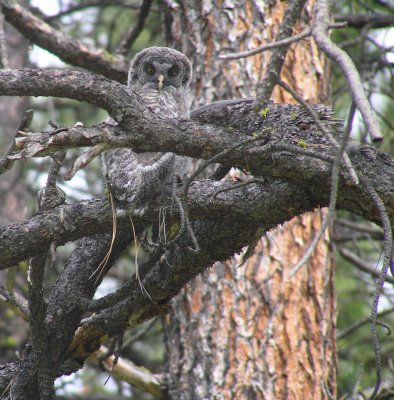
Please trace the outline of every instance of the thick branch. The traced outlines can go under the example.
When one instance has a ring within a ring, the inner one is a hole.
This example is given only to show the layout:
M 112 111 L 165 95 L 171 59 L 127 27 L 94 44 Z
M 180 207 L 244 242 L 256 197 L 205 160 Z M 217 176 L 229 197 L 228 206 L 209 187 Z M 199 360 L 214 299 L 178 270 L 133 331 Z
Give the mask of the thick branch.
M 0 95 L 15 96 L 47 96 L 67 98 L 84 101 L 105 109 L 116 119 L 121 113 L 126 111 L 128 107 L 127 104 L 128 99 L 132 102 L 131 106 L 138 105 L 137 99 L 129 94 L 125 86 L 104 77 L 85 72 L 62 69 L 9 69 L 0 71 Z M 120 106 L 120 114 L 115 110 Z
M 291 182 L 299 187 L 307 187 L 311 197 L 316 196 L 315 204 L 326 205 L 333 150 L 327 138 L 320 133 L 307 113 L 298 105 L 269 104 L 264 117 L 253 112 L 251 101 L 219 103 L 204 107 L 193 114 L 194 120 L 172 120 L 154 114 L 139 101 L 135 94 L 128 92 L 124 86 L 91 74 L 58 70 L 21 70 L 15 71 L 0 71 L 0 94 L 39 94 L 65 96 L 87 101 L 107 109 L 122 122 L 119 127 L 106 125 L 90 128 L 77 127 L 54 134 L 32 135 L 27 140 L 31 144 L 26 149 L 41 154 L 67 147 L 86 146 L 105 143 L 111 146 L 127 146 L 139 151 L 170 151 L 198 158 L 209 158 L 240 143 L 251 136 L 260 135 L 259 140 L 228 153 L 220 162 L 228 166 L 239 166 L 258 176 L 273 176 Z M 392 218 L 394 201 L 391 189 L 394 180 L 393 159 L 369 146 L 350 145 L 347 150 L 356 170 L 369 178 L 384 201 Z M 340 208 L 347 209 L 374 221 L 380 221 L 367 197 L 359 187 L 351 184 L 346 178 L 346 173 L 342 173 L 338 202 Z M 106 226 L 111 226 L 111 216 L 102 203 L 98 208 L 99 216 L 87 218 L 83 226 L 86 234 L 107 229 L 94 223 L 104 219 Z M 318 104 L 315 109 L 332 134 L 337 137 L 341 135 L 341 126 L 332 116 L 331 110 Z M 56 242 L 65 234 L 69 241 L 81 236 L 77 233 L 71 233 L 62 221 L 55 231 L 46 231 L 51 223 L 37 229 L 43 231 L 42 238 L 54 237 Z M 208 204 L 213 201 L 202 193 L 190 196 L 191 204 Z M 7 260 L 7 265 L 15 260 L 8 247 L 4 247 L 2 259 Z M 213 202 L 218 205 L 218 213 L 236 212 L 227 205 Z M 27 244 L 19 249 L 24 259 L 28 254 L 22 252 L 31 246 Z M 73 227 L 82 220 L 71 218 L 68 223 Z M 205 218 L 204 213 L 193 213 L 192 218 Z M 79 207 L 83 213 L 85 202 L 78 206 L 61 206 L 66 207 Z M 6 239 L 9 234 L 4 229 L 2 237 Z M 51 218 L 58 222 L 59 216 L 55 215 Z M 67 223 L 67 208 L 63 212 Z M 123 133 L 122 129 L 127 129 L 127 134 Z M 248 210 L 245 215 L 252 214 Z
M 81 237 L 81 229 L 88 235 L 96 233 L 101 233 L 108 232 L 112 224 L 112 218 L 109 206 L 106 204 L 105 200 L 93 200 L 89 202 L 81 202 L 77 204 L 59 206 L 54 210 L 43 214 L 39 214 L 26 221 L 20 222 L 5 226 L 0 227 L 0 269 L 10 266 L 32 256 L 35 248 L 38 249 L 49 246 L 51 242 L 61 245 L 68 241 L 72 241 Z M 121 224 L 124 219 L 121 218 L 119 222 Z
M 0 268 L 4 268 L 31 256 L 34 252 L 53 241 L 60 245 L 68 241 L 73 240 L 96 233 L 110 232 L 112 228 L 112 217 L 110 207 L 105 200 L 91 200 L 72 205 L 62 205 L 50 212 L 34 216 L 30 220 L 16 223 L 0 228 Z M 220 189 L 230 189 L 233 184 L 229 182 L 225 183 L 202 181 L 192 185 L 189 192 L 190 214 L 193 219 L 202 219 L 230 220 L 234 218 L 242 219 L 246 223 L 261 219 L 268 205 L 266 197 L 266 188 L 262 189 L 255 185 L 249 185 L 251 187 L 222 193 L 214 200 L 213 195 Z M 133 217 L 134 224 L 139 225 L 152 223 L 157 220 L 158 210 L 165 204 L 166 198 L 159 199 L 157 204 L 141 218 Z M 118 217 L 118 229 L 130 230 L 130 221 L 126 212 L 119 212 Z M 278 214 L 272 222 L 285 220 L 287 214 Z M 271 225 L 270 218 L 265 215 L 264 220 Z M 314 203 L 309 205 L 310 209 L 314 207 Z M 280 186 L 284 190 L 288 185 Z
M 229 153 L 221 162 L 226 165 L 240 165 L 257 175 L 281 177 L 282 181 L 267 178 L 264 184 L 253 184 L 232 190 L 233 183 L 204 181 L 194 183 L 190 188 L 188 201 L 194 231 L 201 249 L 198 254 L 178 251 L 171 255 L 170 263 L 173 268 L 168 285 L 164 287 L 161 273 L 168 260 L 163 258 L 146 276 L 144 285 L 153 299 L 160 304 L 166 304 L 186 282 L 216 261 L 226 259 L 251 241 L 258 230 L 259 235 L 271 228 L 303 212 L 328 204 L 330 171 L 333 158 L 328 140 L 320 134 L 309 117 L 299 106 L 270 104 L 264 117 L 253 112 L 250 102 L 218 104 L 206 107 L 192 115 L 196 121 L 182 120 L 169 120 L 153 114 L 121 85 L 87 74 L 77 76 L 78 83 L 63 78 L 54 87 L 43 83 L 44 90 L 51 93 L 60 92 L 83 97 L 77 91 L 83 87 L 90 102 L 99 102 L 117 114 L 122 127 L 101 126 L 94 128 L 76 128 L 58 133 L 49 138 L 40 135 L 44 145 L 49 139 L 54 147 L 64 145 L 67 140 L 75 146 L 98 140 L 111 145 L 132 146 L 139 150 L 159 150 L 172 151 L 201 158 L 208 158 L 256 134 L 262 135 L 254 143 Z M 98 242 L 101 252 L 106 252 L 108 247 L 99 240 L 103 235 L 83 240 L 67 265 L 51 296 L 49 314 L 53 319 L 53 328 L 61 335 L 50 335 L 49 347 L 54 360 L 54 369 L 63 368 L 60 363 L 74 361 L 80 365 L 107 335 L 114 335 L 151 317 L 165 312 L 168 308 L 151 303 L 150 299 L 142 295 L 137 281 L 132 280 L 126 296 L 118 303 L 109 305 L 93 318 L 94 322 L 86 325 L 79 331 L 71 347 L 67 347 L 95 289 L 95 282 L 90 276 L 104 256 L 96 251 Z M 95 233 L 109 232 L 113 227 L 109 208 L 104 201 L 95 200 L 74 205 L 64 205 L 24 223 L 9 225 L 0 233 L 0 260 L 6 259 L 9 265 L 34 254 L 38 249 L 54 240 L 58 243 Z M 347 150 L 356 170 L 369 178 L 385 202 L 392 220 L 394 215 L 392 184 L 394 180 L 394 159 L 371 147 L 352 145 Z M 338 195 L 338 207 L 349 210 L 375 221 L 380 220 L 368 195 L 359 187 L 352 184 L 343 172 Z M 326 106 L 315 106 L 323 120 L 337 136 L 336 122 Z M 135 219 L 134 223 L 149 223 L 161 205 L 168 206 L 168 199 L 158 199 L 158 204 L 141 220 Z M 131 230 L 126 218 L 119 216 L 119 234 L 129 240 Z M 31 356 L 27 353 L 18 375 L 22 379 L 27 373 Z M 77 288 L 67 285 L 70 279 L 78 279 Z M 185 248 L 190 244 L 187 236 L 179 244 Z M 22 391 L 29 383 L 22 380 L 17 385 Z M 69 318 L 57 313 L 58 309 L 65 309 Z M 127 101 L 118 98 L 116 94 L 123 93 Z M 116 136 L 124 128 L 130 133 Z M 126 241 L 113 255 L 119 254 Z M 98 92 L 102 94 L 100 99 L 94 99 Z M 0 81 L 0 90 L 7 84 Z M 84 76 L 87 82 L 78 82 Z M 109 92 L 100 91 L 104 86 Z M 110 104 L 112 100 L 117 102 L 115 106 Z
M 37 70 L 29 69 L 21 70 L 6 70 L 0 71 L 0 95 L 23 96 L 46 96 L 63 97 L 87 102 L 107 110 L 113 118 L 129 131 L 138 132 L 136 149 L 145 150 L 155 146 L 157 151 L 162 144 L 162 140 L 157 141 L 158 136 L 170 136 L 170 142 L 174 141 L 192 140 L 196 148 L 196 157 L 202 151 L 196 147 L 201 147 L 206 157 L 210 157 L 212 150 L 220 153 L 221 149 L 217 145 L 215 150 L 211 148 L 219 139 L 223 132 L 219 129 L 195 123 L 189 120 L 172 121 L 165 116 L 153 114 L 144 104 L 139 97 L 125 86 L 100 76 L 84 72 L 55 69 Z M 67 140 L 67 136 L 61 134 L 50 138 L 51 144 L 64 144 L 63 140 Z M 232 145 L 240 136 L 229 132 L 224 138 L 228 145 Z M 102 139 L 104 143 L 110 142 L 121 147 L 114 137 L 104 141 L 104 136 L 109 135 L 110 131 L 106 130 Z M 78 137 L 72 146 L 81 146 Z M 88 145 L 85 137 L 83 145 Z M 194 136 L 193 141 L 190 137 L 192 132 Z
M 232 219 L 240 219 L 247 223 L 258 219 L 271 228 L 294 215 L 286 210 L 292 210 L 297 215 L 316 206 L 327 206 L 329 199 L 330 164 L 315 161 L 315 164 L 306 162 L 307 157 L 283 152 L 283 155 L 269 155 L 265 169 L 269 175 L 287 174 L 288 179 L 293 179 L 293 183 L 282 183 L 284 192 L 276 195 L 275 191 L 279 186 L 279 182 L 263 185 L 251 185 L 234 190 L 229 190 L 235 184 L 206 181 L 197 182 L 192 185 L 189 192 L 190 217 L 194 220 L 202 220 L 206 219 L 227 220 L 231 224 Z M 59 245 L 71 240 L 95 233 L 111 232 L 112 226 L 112 218 L 109 205 L 103 200 L 93 200 L 71 205 L 62 205 L 50 212 L 38 215 L 27 221 L 16 223 L 0 228 L 0 266 L 5 268 L 34 255 L 36 251 L 54 241 Z M 351 146 L 350 153 L 353 164 L 372 180 L 385 202 L 392 220 L 394 220 L 394 196 L 392 192 L 392 183 L 394 179 L 394 159 L 367 146 Z M 379 219 L 369 198 L 360 188 L 341 180 L 339 189 L 338 208 L 347 210 L 379 223 Z M 159 198 L 156 205 L 141 220 L 134 218 L 136 225 L 155 222 L 158 211 L 168 200 Z M 118 218 L 118 229 L 129 229 L 129 221 L 126 213 L 119 213 Z M 296 202 L 295 192 L 303 196 L 298 205 Z M 284 202 L 281 209 L 277 209 L 279 200 Z M 219 190 L 227 190 L 214 197 Z M 306 189 L 308 194 L 302 193 L 302 188 Z
M 168 311 L 170 307 L 151 303 L 150 299 L 143 295 L 138 282 L 132 278 L 127 296 L 119 303 L 102 312 L 104 319 L 99 318 L 98 323 L 85 325 L 74 338 L 72 345 L 68 346 L 86 306 L 86 301 L 94 294 L 95 281 L 89 277 L 96 267 L 107 247 L 98 240 L 102 235 L 93 237 L 84 239 L 74 252 L 54 288 L 49 303 L 48 315 L 51 321 L 50 328 L 59 333 L 55 335 L 49 332 L 49 351 L 54 361 L 54 368 L 58 368 L 62 361 L 76 361 L 81 365 L 86 358 L 97 349 L 106 336 L 121 332 L 128 327 L 134 327 L 145 320 Z M 288 193 L 303 210 L 312 206 L 305 201 L 306 193 L 301 191 L 295 186 L 291 190 L 286 183 L 273 182 L 268 191 L 261 191 L 258 195 L 260 204 L 267 204 L 267 212 L 258 218 L 252 218 L 246 223 L 242 219 L 231 216 L 232 224 L 225 218 L 215 220 L 211 218 L 206 222 L 194 222 L 193 227 L 201 248 L 198 254 L 186 251 L 176 251 L 165 258 L 147 274 L 144 284 L 155 302 L 165 304 L 175 295 L 186 282 L 212 264 L 215 260 L 224 260 L 230 255 L 241 250 L 244 245 L 255 235 L 257 227 L 262 227 L 263 231 L 269 228 L 268 223 L 274 220 L 283 222 L 287 218 L 292 218 L 293 209 L 287 209 Z M 244 207 L 249 208 L 255 192 L 251 187 L 238 190 L 233 202 L 238 203 L 243 197 L 247 200 Z M 162 270 L 166 270 L 167 261 L 172 265 L 172 273 L 168 285 L 163 286 Z M 183 248 L 187 248 L 189 241 L 186 235 L 178 244 Z M 29 352 L 25 357 L 21 368 L 28 363 L 30 357 Z M 125 232 L 131 233 L 131 228 L 119 232 L 118 236 L 123 237 Z M 25 370 L 21 369 L 19 375 L 23 378 Z M 22 381 L 20 387 L 24 387 L 29 383 Z M 200 207 L 209 208 L 209 204 L 206 203 Z M 111 318 L 106 318 L 107 314 L 114 314 Z M 68 347 L 68 355 L 64 353 Z M 226 196 L 223 192 L 219 197 Z M 211 210 L 216 210 L 214 204 Z M 63 354 L 67 358 L 60 358 Z
M 126 82 L 127 78 L 128 65 L 128 61 L 125 57 L 118 55 L 112 55 L 101 49 L 94 49 L 86 44 L 63 33 L 57 30 L 37 17 L 13 0 L 2 0 L 1 3 L 3 12 L 7 21 L 11 24 L 32 42 L 54 54 L 66 62 L 105 76 L 120 82 Z

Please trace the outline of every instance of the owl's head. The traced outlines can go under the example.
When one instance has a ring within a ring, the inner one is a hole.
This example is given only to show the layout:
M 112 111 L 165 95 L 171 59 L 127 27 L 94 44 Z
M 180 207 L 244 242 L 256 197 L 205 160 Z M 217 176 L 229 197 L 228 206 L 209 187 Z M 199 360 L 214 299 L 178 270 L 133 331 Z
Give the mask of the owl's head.
M 178 51 L 167 47 L 151 47 L 143 50 L 135 55 L 131 62 L 128 77 L 128 86 L 142 87 L 142 86 L 155 88 L 159 91 L 169 87 L 180 88 L 189 87 L 192 76 L 192 67 L 190 62 L 186 56 Z

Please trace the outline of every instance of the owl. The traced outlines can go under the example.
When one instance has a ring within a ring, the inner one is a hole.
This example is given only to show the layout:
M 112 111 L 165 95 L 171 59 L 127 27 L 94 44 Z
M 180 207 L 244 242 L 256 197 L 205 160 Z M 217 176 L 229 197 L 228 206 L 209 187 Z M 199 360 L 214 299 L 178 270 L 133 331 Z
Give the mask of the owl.
M 185 55 L 173 49 L 165 47 L 150 47 L 136 54 L 131 62 L 128 77 L 128 86 L 151 111 L 161 116 L 177 118 L 189 118 L 190 112 L 190 84 L 192 76 L 192 65 Z M 184 157 L 167 152 L 136 153 L 129 149 L 121 149 L 106 151 L 102 157 L 103 161 L 104 173 L 118 204 L 131 210 L 142 212 L 153 199 L 165 191 L 169 191 L 170 182 L 175 174 L 182 174 L 186 161 Z M 111 123 L 115 123 L 112 119 Z

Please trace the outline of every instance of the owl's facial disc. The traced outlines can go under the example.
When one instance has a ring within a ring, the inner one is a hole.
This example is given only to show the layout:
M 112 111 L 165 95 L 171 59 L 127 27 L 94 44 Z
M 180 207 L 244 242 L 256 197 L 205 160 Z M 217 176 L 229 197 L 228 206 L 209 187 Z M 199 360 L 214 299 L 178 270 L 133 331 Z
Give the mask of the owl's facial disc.
M 158 60 L 153 60 L 153 61 L 145 63 L 143 67 L 143 71 L 146 77 L 146 79 L 150 84 L 154 84 L 155 87 L 160 91 L 167 86 L 178 87 L 182 86 L 181 71 L 182 71 L 181 67 L 177 64 L 164 63 Z

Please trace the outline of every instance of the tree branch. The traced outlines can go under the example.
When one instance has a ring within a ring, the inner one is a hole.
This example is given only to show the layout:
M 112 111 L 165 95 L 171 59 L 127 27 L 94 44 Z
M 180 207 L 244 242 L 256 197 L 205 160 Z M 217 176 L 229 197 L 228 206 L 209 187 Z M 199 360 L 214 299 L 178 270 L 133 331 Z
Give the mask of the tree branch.
M 365 259 L 360 257 L 356 254 L 350 250 L 344 247 L 338 247 L 339 254 L 341 254 L 345 259 L 353 264 L 360 270 L 370 275 L 375 278 L 379 278 L 380 274 L 380 272 L 376 269 L 371 266 Z M 388 276 L 384 279 L 389 283 L 394 284 L 394 278 Z
M 13 0 L 1 0 L 2 10 L 6 20 L 32 42 L 54 54 L 64 61 L 71 64 L 91 71 L 121 82 L 126 82 L 129 61 L 121 55 L 112 55 L 101 49 L 95 49 L 82 42 L 67 35 L 57 30 L 37 17 Z
M 126 56 L 131 47 L 142 31 L 145 25 L 145 22 L 149 14 L 151 6 L 153 0 L 143 0 L 142 4 L 140 8 L 137 20 L 134 26 L 130 28 L 123 38 L 116 50 L 116 54 Z
M 257 90 L 255 109 L 260 112 L 266 107 L 266 103 L 270 100 L 273 90 L 279 79 L 287 51 L 288 46 L 283 46 L 275 49 L 272 53 L 266 70 L 265 77 L 262 82 L 258 85 Z M 279 32 L 275 42 L 279 42 L 285 39 L 291 38 L 294 26 L 301 14 L 303 8 L 306 2 L 305 0 L 293 0 L 288 3 L 288 7 L 286 11 L 279 29 Z
M 362 28 L 368 25 L 369 28 L 385 28 L 394 25 L 394 15 L 379 13 L 374 12 L 374 13 L 349 14 L 337 15 L 333 16 L 336 22 L 344 22 L 350 27 L 358 28 Z
M 143 367 L 139 367 L 127 359 L 119 358 L 118 362 L 113 366 L 114 356 L 107 356 L 104 360 L 104 365 L 107 371 L 114 375 L 118 379 L 127 382 L 145 392 L 147 392 L 158 398 L 162 398 L 164 394 L 160 383 L 156 375 L 153 374 Z M 97 366 L 99 366 L 99 358 L 104 355 L 108 349 L 103 346 L 101 346 L 99 350 L 93 354 L 93 357 L 90 357 L 89 361 L 94 363 Z
M 263 52 L 269 50 L 284 46 L 288 46 L 293 43 L 300 41 L 312 35 L 312 28 L 306 28 L 304 31 L 298 34 L 270 43 L 248 51 L 236 53 L 222 54 L 218 57 L 222 60 L 231 60 L 249 57 Z M 338 28 L 342 28 L 346 27 L 346 22 L 341 22 L 343 23 L 330 24 L 329 28 L 331 29 Z
M 329 7 L 327 0 L 317 0 L 315 7 L 316 17 L 313 29 L 313 36 L 321 50 L 330 58 L 337 62 L 342 71 L 345 76 L 353 96 L 354 101 L 362 116 L 370 136 L 374 141 L 378 141 L 382 140 L 382 136 L 370 105 L 364 91 L 359 74 L 353 62 L 347 53 L 342 50 L 331 41 L 328 33 L 330 20 Z
M 77 127 L 67 130 L 61 129 L 57 134 L 30 134 L 23 146 L 31 152 L 24 156 L 43 155 L 62 148 L 81 146 L 91 146 L 102 143 L 112 146 L 126 146 L 138 151 L 170 151 L 197 158 L 209 159 L 258 133 L 262 139 L 251 145 L 242 147 L 229 153 L 220 162 L 227 166 L 239 166 L 258 176 L 275 176 L 299 186 L 307 186 L 316 197 L 316 204 L 325 205 L 328 197 L 327 188 L 335 149 L 327 138 L 319 132 L 309 114 L 299 105 L 270 104 L 264 117 L 253 112 L 251 101 L 218 103 L 203 108 L 192 115 L 195 120 L 169 120 L 154 114 L 140 102 L 134 94 L 127 91 L 124 86 L 105 78 L 82 72 L 55 70 L 12 70 L 0 72 L 0 94 L 37 94 L 42 91 L 45 95 L 57 95 L 85 100 L 106 108 L 121 121 L 121 126 L 101 125 L 89 128 Z M 2 265 L 8 266 L 29 256 L 31 246 L 45 243 L 49 236 L 58 243 L 80 237 L 75 227 L 80 225 L 85 234 L 104 232 L 112 223 L 110 212 L 103 202 L 98 202 L 95 211 L 91 210 L 88 202 L 78 205 L 62 206 L 58 214 L 46 214 L 46 218 L 25 226 L 26 222 L 14 227 L 5 227 L 2 231 Z M 347 149 L 354 168 L 369 177 L 388 208 L 391 218 L 393 214 L 393 194 L 389 189 L 394 179 L 394 162 L 391 157 L 369 146 L 359 146 L 352 144 Z M 370 201 L 360 190 L 345 179 L 340 181 L 338 203 L 340 208 L 356 212 L 368 219 L 379 222 L 379 218 L 370 206 Z M 317 104 L 314 109 L 331 133 L 337 138 L 341 138 L 341 126 L 332 116 L 331 109 Z M 18 251 L 21 257 L 17 260 L 5 243 L 8 236 L 16 238 L 10 233 L 14 228 L 16 233 L 26 229 L 33 234 L 31 238 L 18 239 L 14 243 L 22 243 Z M 202 194 L 190 202 L 212 201 Z M 192 203 L 193 218 L 204 218 L 204 214 L 197 215 Z M 222 212 L 228 207 L 223 204 L 217 208 Z M 125 222 L 120 218 L 119 225 Z
M 174 120 L 152 113 L 135 94 L 122 85 L 88 73 L 58 70 L 0 70 L 0 95 L 40 95 L 68 97 L 90 102 L 106 109 L 119 122 L 119 126 L 75 127 L 42 134 L 31 134 L 16 143 L 23 151 L 15 158 L 43 155 L 64 148 L 99 144 L 130 147 L 137 151 L 167 151 L 207 159 L 221 153 L 227 157 L 217 160 L 227 166 L 239 166 L 257 176 L 265 177 L 265 183 L 235 188 L 233 183 L 205 181 L 192 183 L 188 195 L 189 216 L 201 251 L 196 254 L 178 251 L 171 252 L 148 272 L 143 284 L 156 304 L 142 295 L 138 281 L 130 281 L 130 290 L 118 301 L 107 305 L 81 329 L 66 353 L 68 347 L 97 285 L 89 278 L 108 250 L 109 235 L 102 235 L 112 229 L 112 214 L 103 199 L 72 205 L 62 205 L 24 222 L 6 226 L 0 229 L 0 265 L 4 268 L 32 255 L 54 241 L 59 244 L 95 233 L 99 235 L 82 239 L 53 291 L 47 315 L 53 317 L 48 333 L 48 345 L 55 372 L 70 362 L 73 369 L 92 353 L 107 335 L 114 335 L 151 317 L 168 312 L 167 302 L 188 281 L 216 261 L 225 259 L 242 249 L 254 236 L 257 229 L 263 232 L 299 214 L 328 204 L 331 170 L 336 148 L 318 129 L 309 114 L 299 105 L 270 104 L 263 116 L 254 113 L 251 101 L 225 102 L 207 106 L 192 114 L 193 120 Z M 383 200 L 392 221 L 394 213 L 394 194 L 391 189 L 394 178 L 394 159 L 372 147 L 353 144 L 346 148 L 355 170 L 367 177 Z M 368 196 L 341 171 L 337 206 L 378 222 L 381 217 Z M 32 350 L 28 348 L 20 366 L 15 391 L 30 393 L 34 385 L 26 376 L 33 363 Z M 326 106 L 315 105 L 314 109 L 334 137 L 341 138 L 342 127 Z M 113 258 L 127 245 L 132 233 L 125 212 L 118 214 L 118 233 L 124 240 L 114 249 Z M 152 221 L 160 208 L 169 206 L 168 199 L 159 198 L 142 220 L 134 219 L 134 223 L 142 226 Z M 169 263 L 173 268 L 168 285 L 163 288 L 161 272 Z M 186 233 L 176 245 L 188 247 L 191 239 Z M 252 143 L 241 146 L 242 141 L 256 138 Z M 57 309 L 69 310 L 57 317 Z M 179 218 L 174 214 L 170 222 Z
M 31 256 L 36 249 L 49 244 L 53 241 L 59 244 L 95 233 L 111 232 L 112 226 L 112 217 L 109 205 L 103 200 L 92 200 L 70 205 L 61 205 L 51 212 L 35 216 L 28 221 L 16 223 L 0 228 L 0 266 L 5 268 Z M 253 185 L 235 190 L 229 190 L 234 184 L 227 182 L 200 181 L 191 185 L 188 200 L 191 219 L 221 219 L 229 216 L 247 221 L 261 218 L 262 213 L 265 221 L 271 221 L 270 207 L 276 209 L 277 198 L 272 205 L 265 197 L 265 192 L 275 190 L 277 184 L 263 186 Z M 270 152 L 266 164 L 255 170 L 263 176 L 280 175 L 288 180 L 286 188 L 291 192 L 295 186 L 298 190 L 304 187 L 308 192 L 307 198 L 312 200 L 308 207 L 308 211 L 317 205 L 324 206 L 328 204 L 331 163 L 310 162 L 310 157 L 283 152 L 277 154 Z M 392 221 L 394 217 L 394 196 L 391 190 L 394 179 L 394 159 L 366 145 L 361 146 L 351 145 L 349 153 L 354 167 L 375 183 L 375 188 L 383 198 Z M 356 186 L 341 180 L 338 195 L 338 208 L 353 212 L 380 224 L 380 218 L 374 209 L 369 198 Z M 160 207 L 168 205 L 167 200 L 158 198 L 157 203 L 141 220 L 134 218 L 135 224 L 145 224 L 154 221 Z M 288 200 L 283 205 L 283 210 L 294 209 L 296 213 L 301 213 L 304 206 L 293 203 L 294 197 L 282 194 Z M 118 212 L 118 229 L 129 229 L 128 216 L 124 213 Z M 284 211 L 275 217 L 269 225 L 274 226 L 284 220 L 288 214 Z M 226 190 L 214 199 L 213 195 L 220 190 Z M 260 157 L 256 154 L 255 163 L 259 164 Z
M 58 20 L 65 16 L 69 15 L 76 12 L 81 11 L 87 8 L 98 7 L 103 8 L 116 5 L 122 7 L 130 9 L 138 9 L 139 7 L 136 3 L 135 5 L 129 4 L 125 1 L 123 2 L 119 0 L 113 1 L 115 0 L 80 0 L 77 4 L 69 5 L 67 9 L 61 11 L 57 14 L 49 16 L 43 16 L 42 18 L 45 22 L 49 22 L 54 20 Z M 36 14 L 36 10 L 32 10 L 35 12 Z

